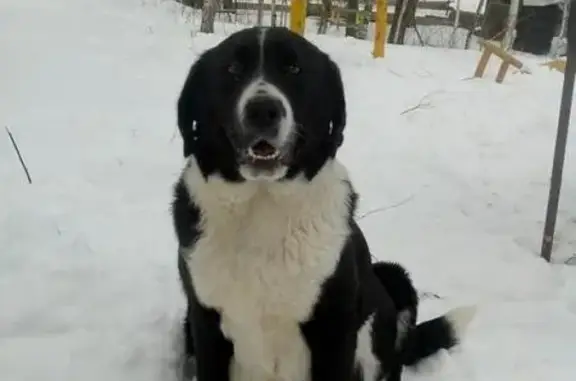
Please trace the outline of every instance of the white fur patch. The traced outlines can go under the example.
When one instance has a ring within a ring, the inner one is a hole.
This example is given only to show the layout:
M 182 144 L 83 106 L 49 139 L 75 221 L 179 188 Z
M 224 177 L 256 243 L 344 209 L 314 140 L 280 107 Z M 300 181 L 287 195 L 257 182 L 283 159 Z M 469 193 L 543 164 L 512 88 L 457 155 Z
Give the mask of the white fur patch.
M 264 181 L 273 182 L 278 180 L 284 177 L 288 171 L 288 166 L 284 165 L 279 165 L 271 169 L 267 170 L 258 169 L 253 167 L 249 165 L 241 165 L 239 168 L 239 172 L 242 177 L 247 180 L 252 181 Z
M 244 88 L 239 97 L 235 108 L 236 116 L 239 121 L 243 121 L 247 103 L 255 97 L 267 97 L 278 100 L 281 104 L 285 112 L 277 124 L 278 131 L 273 143 L 279 148 L 283 147 L 290 143 L 296 136 L 296 123 L 293 108 L 287 96 L 275 85 L 267 81 L 264 77 L 265 53 L 264 49 L 268 27 L 260 27 L 258 37 L 259 53 L 257 70 L 252 81 Z M 249 165 L 241 165 L 239 171 L 243 178 L 249 180 L 262 180 L 275 181 L 283 177 L 288 170 L 287 166 L 281 165 L 266 171 L 254 168 Z
M 445 314 L 445 318 L 450 324 L 454 332 L 456 339 L 460 341 L 464 336 L 465 332 L 475 316 L 477 311 L 477 307 L 473 305 L 471 306 L 464 306 L 452 309 Z
M 220 311 L 222 318 L 221 330 L 234 344 L 234 357 L 231 367 L 231 381 L 305 381 L 309 379 L 309 352 L 300 332 L 299 323 L 306 321 L 312 313 L 325 279 L 333 273 L 349 231 L 348 220 L 348 176 L 344 167 L 336 161 L 328 161 L 311 182 L 301 178 L 283 182 L 248 181 L 241 183 L 230 183 L 217 176 L 204 180 L 193 158 L 183 178 L 193 200 L 201 208 L 201 235 L 193 248 L 186 253 L 187 260 L 195 289 L 201 302 Z
M 379 369 L 379 362 L 373 351 L 372 340 L 372 335 L 374 314 L 371 314 L 363 325 L 358 333 L 358 337 L 356 353 L 356 361 L 362 371 L 363 381 L 376 381 L 376 376 Z
M 287 114 L 280 119 L 279 124 L 278 134 L 276 138 L 276 143 L 278 146 L 282 146 L 292 139 L 295 132 L 295 122 L 293 109 L 286 95 L 275 85 L 267 81 L 262 77 L 258 77 L 250 83 L 242 92 L 238 100 L 236 110 L 239 120 L 243 120 L 243 116 L 246 105 L 252 98 L 259 96 L 266 96 L 280 101 Z

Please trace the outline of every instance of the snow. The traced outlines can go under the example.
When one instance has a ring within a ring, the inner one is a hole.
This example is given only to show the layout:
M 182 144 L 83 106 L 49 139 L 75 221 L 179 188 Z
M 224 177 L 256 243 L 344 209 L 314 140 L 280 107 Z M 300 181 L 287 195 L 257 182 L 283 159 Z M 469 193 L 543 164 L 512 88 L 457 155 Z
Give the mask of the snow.
M 1 0 L 0 5 L 0 127 L 10 126 L 30 170 L 33 184 L 28 184 L 7 135 L 0 143 L 0 380 L 123 381 L 173 380 L 179 342 L 177 336 L 184 303 L 177 279 L 175 242 L 169 212 L 172 185 L 182 165 L 181 144 L 175 125 L 175 101 L 187 71 L 196 55 L 239 27 L 220 23 L 215 36 L 192 33 L 181 7 L 172 2 L 152 0 L 62 0 Z M 406 374 L 406 381 L 569 380 L 576 376 L 576 270 L 561 263 L 576 251 L 576 192 L 574 131 L 570 136 L 553 266 L 538 258 L 563 76 L 540 66 L 541 59 L 519 54 L 534 74 L 510 73 L 503 84 L 494 83 L 495 63 L 485 78 L 470 80 L 479 52 L 390 45 L 385 60 L 372 60 L 370 43 L 309 33 L 311 38 L 341 65 L 347 91 L 349 122 L 340 158 L 348 166 L 361 198 L 360 221 L 377 258 L 399 261 L 408 267 L 420 291 L 440 296 L 422 301 L 423 319 L 463 304 L 478 304 L 479 312 L 461 349 L 424 366 L 420 373 Z

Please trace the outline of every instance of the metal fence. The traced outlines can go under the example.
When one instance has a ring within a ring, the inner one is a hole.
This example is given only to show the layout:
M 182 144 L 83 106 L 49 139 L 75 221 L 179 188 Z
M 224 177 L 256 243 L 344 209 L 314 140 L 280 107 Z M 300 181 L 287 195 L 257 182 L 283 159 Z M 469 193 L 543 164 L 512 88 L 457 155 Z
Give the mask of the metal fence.
M 457 8 L 458 0 L 388 0 L 388 17 L 389 23 L 388 42 L 412 45 L 473 49 L 479 48 L 477 41 L 482 38 L 500 40 L 506 33 L 506 18 L 510 5 L 502 2 L 506 0 L 478 0 L 476 9 L 466 10 Z M 200 31 L 212 16 L 214 28 L 227 34 L 248 26 L 261 25 L 289 26 L 290 0 L 175 0 L 182 4 L 183 12 L 191 24 L 194 31 Z M 374 38 L 375 0 L 308 0 L 307 10 L 306 33 L 346 36 L 370 40 Z M 530 27 L 536 17 L 534 9 L 527 12 L 521 11 L 515 33 L 530 36 Z M 550 50 L 556 53 L 562 51 L 562 30 L 561 7 L 558 27 Z M 541 38 L 543 33 L 539 32 L 528 38 Z M 209 3 L 212 7 L 212 12 L 207 12 Z M 517 45 L 521 51 L 523 46 Z

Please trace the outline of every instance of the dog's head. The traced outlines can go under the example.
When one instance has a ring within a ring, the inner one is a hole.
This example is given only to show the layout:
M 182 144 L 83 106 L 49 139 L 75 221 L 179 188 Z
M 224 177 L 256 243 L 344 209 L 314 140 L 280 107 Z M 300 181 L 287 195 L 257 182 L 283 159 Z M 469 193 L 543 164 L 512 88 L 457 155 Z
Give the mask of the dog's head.
M 346 118 L 345 98 L 339 68 L 328 56 L 304 38 L 285 28 L 264 28 L 254 27 L 237 32 L 200 56 L 191 69 L 181 92 L 177 107 L 179 128 L 184 142 L 184 157 L 194 156 L 204 176 L 218 174 L 228 181 L 262 180 L 275 181 L 293 177 L 302 173 L 310 180 L 329 158 L 333 157 L 342 142 Z

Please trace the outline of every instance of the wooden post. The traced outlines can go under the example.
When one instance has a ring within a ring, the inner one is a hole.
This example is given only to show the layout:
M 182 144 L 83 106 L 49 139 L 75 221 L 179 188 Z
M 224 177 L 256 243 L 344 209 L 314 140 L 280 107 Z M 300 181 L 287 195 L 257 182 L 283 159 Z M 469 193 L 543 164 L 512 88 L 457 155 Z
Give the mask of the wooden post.
M 257 19 L 257 24 L 258 26 L 262 26 L 263 24 L 263 13 L 264 1 L 262 0 L 258 0 Z
M 498 83 L 502 83 L 504 79 L 508 69 L 510 65 L 510 63 L 506 61 L 502 61 L 502 62 L 499 68 L 496 78 L 496 82 Z
M 513 35 L 514 37 L 514 32 L 516 27 L 520 5 L 520 0 L 511 0 L 510 3 L 509 11 L 508 15 L 506 32 L 504 36 L 503 42 L 503 46 L 505 50 L 510 50 L 513 44 L 514 40 Z
M 486 49 L 484 49 L 481 56 L 476 69 L 474 77 L 480 78 L 483 76 L 490 58 L 491 54 L 490 50 Z
M 307 7 L 307 0 L 291 0 L 290 17 L 290 29 L 297 34 L 304 35 L 306 17 Z
M 277 22 L 276 5 L 276 0 L 272 0 L 271 3 L 271 10 L 270 8 L 271 14 L 271 25 L 272 27 L 276 27 Z
M 376 0 L 375 30 L 374 47 L 373 54 L 374 58 L 383 57 L 385 56 L 385 48 L 387 29 L 387 0 Z
M 509 13 L 510 4 L 505 2 L 505 0 L 487 0 L 481 29 L 481 36 L 486 39 L 501 41 L 506 30 L 506 19 Z

